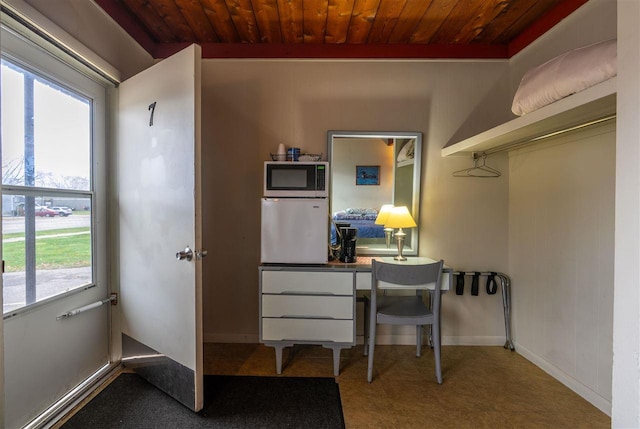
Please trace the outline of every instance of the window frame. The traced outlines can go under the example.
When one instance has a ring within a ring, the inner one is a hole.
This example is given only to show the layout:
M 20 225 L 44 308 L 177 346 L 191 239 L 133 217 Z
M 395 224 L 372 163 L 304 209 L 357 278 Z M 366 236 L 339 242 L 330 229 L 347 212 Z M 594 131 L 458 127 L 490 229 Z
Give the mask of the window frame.
M 16 309 L 2 314 L 5 320 L 36 310 L 46 305 L 94 288 L 102 284 L 107 285 L 108 274 L 107 255 L 107 184 L 106 173 L 107 157 L 106 146 L 109 96 L 108 98 L 109 84 L 89 70 L 83 70 L 66 61 L 64 57 L 46 50 L 2 22 L 1 26 L 3 31 L 1 55 L 2 59 L 10 62 L 46 81 L 50 81 L 64 90 L 84 98 L 90 102 L 90 144 L 89 157 L 90 167 L 89 190 L 60 189 L 0 184 L 3 195 L 43 196 L 78 198 L 88 198 L 91 203 L 91 273 L 92 281 Z M 85 80 L 71 75 L 79 72 Z

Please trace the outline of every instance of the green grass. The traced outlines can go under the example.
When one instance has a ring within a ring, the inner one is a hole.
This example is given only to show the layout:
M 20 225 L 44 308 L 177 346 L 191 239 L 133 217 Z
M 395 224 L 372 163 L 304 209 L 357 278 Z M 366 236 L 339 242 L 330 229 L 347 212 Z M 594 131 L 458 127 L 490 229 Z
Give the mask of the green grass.
M 69 228 L 61 229 L 50 230 L 38 231 L 36 233 L 36 237 L 40 237 L 60 234 L 82 232 L 91 230 L 88 226 L 86 227 Z M 3 240 L 15 238 L 22 238 L 25 236 L 24 232 L 19 232 L 15 233 L 2 234 Z
M 36 269 L 52 269 L 85 267 L 91 265 L 91 234 L 87 234 L 36 239 Z M 25 271 L 25 241 L 3 242 L 3 256 L 6 272 L 18 272 Z M 75 232 L 89 231 L 89 227 L 38 232 L 37 237 L 44 237 L 56 234 Z M 7 234 L 4 238 L 16 235 L 12 238 L 24 237 L 23 233 L 16 234 Z

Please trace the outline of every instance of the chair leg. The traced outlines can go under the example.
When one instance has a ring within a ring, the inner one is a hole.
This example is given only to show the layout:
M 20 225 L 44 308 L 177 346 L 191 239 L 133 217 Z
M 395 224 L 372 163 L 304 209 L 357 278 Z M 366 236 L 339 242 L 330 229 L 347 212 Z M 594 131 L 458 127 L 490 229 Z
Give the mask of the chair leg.
M 433 326 L 432 331 L 432 335 L 434 346 L 435 367 L 435 371 L 436 377 L 438 384 L 442 384 L 441 361 L 441 348 L 440 327 L 438 321 L 431 326 Z
M 364 297 L 364 331 L 363 352 L 364 356 L 368 356 L 369 340 L 369 299 L 366 297 Z
M 373 364 L 375 344 L 376 332 L 376 321 L 374 320 L 375 314 L 373 314 L 370 321 L 369 326 L 369 336 L 368 359 L 367 380 L 370 384 L 372 380 L 373 368 Z
M 421 355 L 422 341 L 422 326 L 420 325 L 416 325 L 416 357 L 420 357 Z

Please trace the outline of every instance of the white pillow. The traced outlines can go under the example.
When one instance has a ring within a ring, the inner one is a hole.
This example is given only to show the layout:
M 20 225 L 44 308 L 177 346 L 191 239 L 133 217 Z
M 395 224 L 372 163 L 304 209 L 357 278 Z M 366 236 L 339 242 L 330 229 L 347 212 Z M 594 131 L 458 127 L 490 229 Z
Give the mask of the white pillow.
M 513 113 L 520 116 L 535 110 L 574 93 L 616 76 L 617 72 L 617 54 L 616 41 L 615 39 L 578 48 L 558 56 L 535 68 L 530 70 L 525 74 L 515 95 L 512 106 Z

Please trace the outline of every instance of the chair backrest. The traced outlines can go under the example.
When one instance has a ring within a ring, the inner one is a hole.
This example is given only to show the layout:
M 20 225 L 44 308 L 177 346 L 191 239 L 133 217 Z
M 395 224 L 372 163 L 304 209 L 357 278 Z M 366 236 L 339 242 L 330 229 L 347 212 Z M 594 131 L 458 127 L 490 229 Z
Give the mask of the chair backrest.
M 372 262 L 372 277 L 371 294 L 370 298 L 372 308 L 377 308 L 377 289 L 424 289 L 427 284 L 434 283 L 434 288 L 432 292 L 432 310 L 434 314 L 439 315 L 440 307 L 441 283 L 443 264 L 443 260 L 434 263 L 415 265 L 388 263 L 374 260 Z
M 443 260 L 428 264 L 413 265 L 403 264 L 388 263 L 372 260 L 372 291 L 379 289 L 414 289 L 419 286 L 428 284 L 435 283 L 435 290 L 439 291 L 441 284 L 441 277 L 443 266 Z M 379 286 L 378 281 L 386 283 Z

